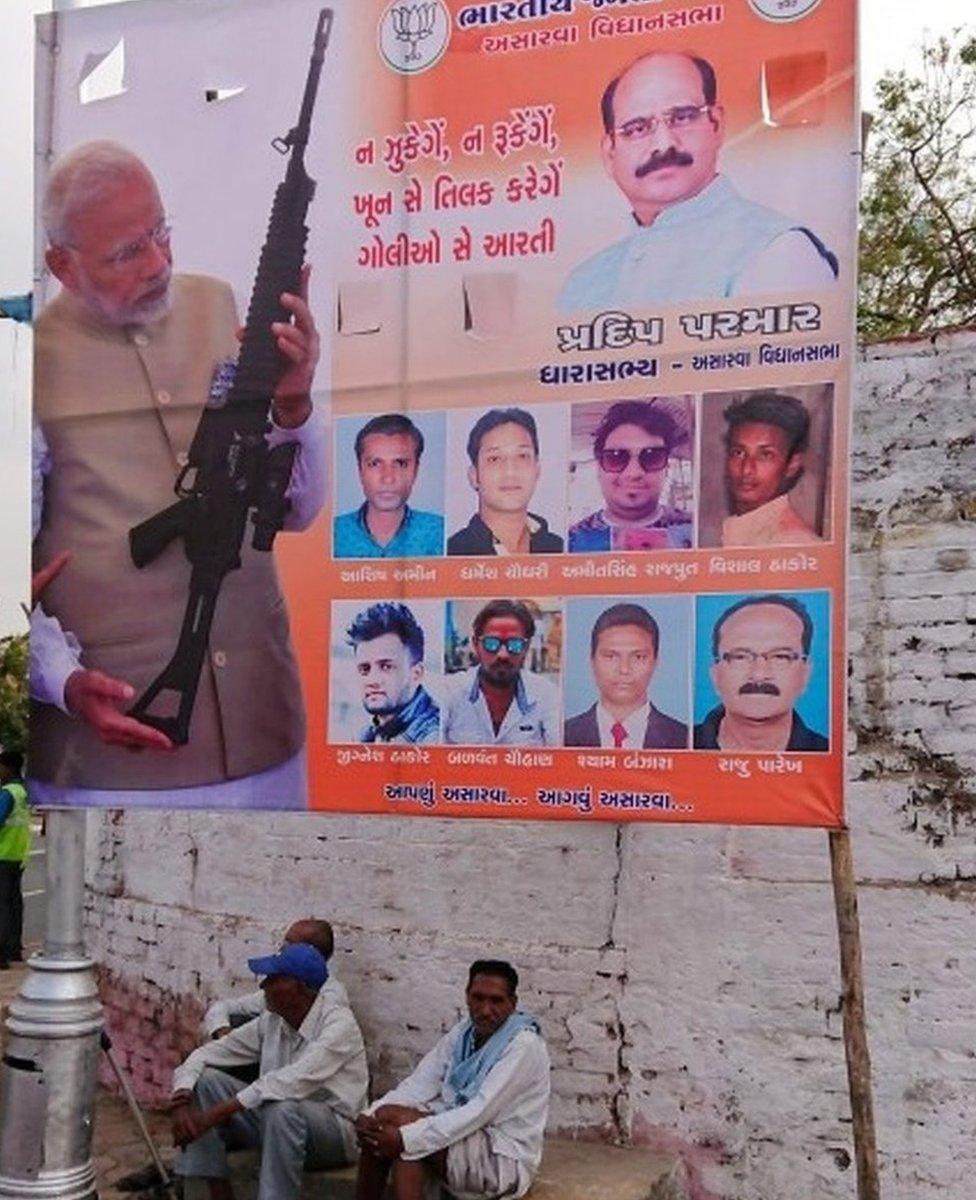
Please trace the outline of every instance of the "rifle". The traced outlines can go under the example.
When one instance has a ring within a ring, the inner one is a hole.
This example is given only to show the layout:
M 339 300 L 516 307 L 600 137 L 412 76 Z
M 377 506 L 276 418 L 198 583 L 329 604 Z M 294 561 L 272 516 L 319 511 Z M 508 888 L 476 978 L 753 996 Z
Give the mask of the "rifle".
M 182 538 L 191 569 L 188 598 L 177 645 L 170 661 L 129 710 L 131 716 L 165 733 L 175 745 L 185 745 L 218 595 L 225 575 L 241 566 L 241 550 L 250 517 L 253 522 L 252 546 L 255 550 L 269 552 L 291 505 L 285 496 L 296 451 L 294 442 L 268 448 L 266 440 L 272 396 L 285 364 L 270 327 L 273 322 L 287 322 L 290 315 L 280 303 L 281 292 L 298 293 L 308 231 L 304 221 L 317 184 L 305 172 L 304 153 L 334 12 L 328 7 L 319 13 L 310 65 L 297 124 L 283 137 L 274 138 L 271 145 L 281 154 L 291 154 L 284 179 L 276 190 L 266 240 L 261 252 L 232 384 L 222 404 L 205 406 L 175 488 L 178 501 L 128 531 L 131 558 L 138 569 L 150 564 L 175 538 Z M 150 711 L 157 701 L 168 706 L 165 711 Z

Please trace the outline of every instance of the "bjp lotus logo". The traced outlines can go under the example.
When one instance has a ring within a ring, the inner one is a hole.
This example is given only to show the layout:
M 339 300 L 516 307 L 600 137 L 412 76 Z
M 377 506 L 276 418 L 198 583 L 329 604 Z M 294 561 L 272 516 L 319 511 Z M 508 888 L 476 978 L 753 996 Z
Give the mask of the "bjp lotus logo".
M 387 65 L 399 73 L 412 74 L 427 70 L 438 62 L 446 49 L 450 37 L 451 25 L 450 16 L 441 0 L 395 0 L 387 8 L 380 21 L 378 31 L 379 50 Z

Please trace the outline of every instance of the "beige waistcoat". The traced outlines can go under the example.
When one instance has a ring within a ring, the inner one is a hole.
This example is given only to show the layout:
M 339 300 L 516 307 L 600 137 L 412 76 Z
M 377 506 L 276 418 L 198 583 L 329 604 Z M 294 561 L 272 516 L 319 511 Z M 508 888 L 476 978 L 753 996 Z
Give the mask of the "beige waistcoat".
M 45 483 L 44 519 L 34 548 L 37 567 L 63 549 L 72 551 L 70 563 L 44 594 L 43 605 L 81 641 L 83 664 L 130 683 L 139 695 L 169 660 L 176 645 L 186 602 L 190 568 L 181 543 L 175 541 L 144 569 L 135 569 L 128 550 L 128 529 L 174 501 L 173 482 L 189 448 L 217 361 L 236 354 L 236 311 L 229 287 L 205 276 L 177 276 L 170 313 L 148 328 L 111 329 L 92 319 L 72 296 L 63 294 L 48 306 L 35 324 L 35 413 L 47 440 L 53 465 Z M 254 774 L 291 758 L 305 742 L 304 713 L 285 609 L 271 555 L 253 551 L 247 541 L 242 551 L 243 566 L 226 577 L 217 604 L 187 745 L 167 754 L 104 746 L 87 725 L 46 704 L 34 704 L 31 715 L 31 775 L 64 787 L 150 789 L 202 785 Z

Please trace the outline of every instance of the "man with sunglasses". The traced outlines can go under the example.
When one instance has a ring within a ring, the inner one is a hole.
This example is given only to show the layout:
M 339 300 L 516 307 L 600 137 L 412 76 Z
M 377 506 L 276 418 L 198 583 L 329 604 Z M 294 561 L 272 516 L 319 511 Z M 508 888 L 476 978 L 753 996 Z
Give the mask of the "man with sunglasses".
M 786 216 L 743 197 L 717 168 L 725 133 L 725 110 L 718 102 L 715 71 L 706 59 L 680 53 L 654 52 L 638 59 L 608 84 L 601 99 L 603 167 L 629 203 L 635 228 L 627 237 L 583 262 L 569 275 L 557 303 L 560 311 L 637 307 L 650 304 L 829 286 L 838 278 L 837 258 L 811 230 Z
M 474 618 L 472 646 L 478 665 L 465 672 L 455 683 L 443 708 L 443 736 L 446 743 L 485 745 L 558 745 L 560 738 L 559 693 L 553 682 L 523 669 L 535 632 L 535 621 L 529 608 L 520 601 L 497 599 L 486 604 Z
M 722 702 L 694 730 L 694 748 L 699 749 L 771 752 L 794 751 L 828 751 L 828 737 L 809 728 L 796 711 L 795 704 L 808 686 L 812 670 L 811 653 L 814 625 L 806 606 L 794 597 L 770 594 L 747 597 L 727 608 L 713 627 L 711 681 Z
M 184 464 L 204 403 L 226 395 L 238 349 L 238 320 L 230 287 L 214 278 L 173 274 L 170 233 L 156 181 L 140 158 L 113 142 L 91 142 L 70 151 L 51 171 L 43 205 L 47 266 L 62 288 L 35 323 L 35 409 L 44 439 L 43 520 L 34 546 L 39 566 L 69 547 L 73 558 L 44 594 L 52 619 L 32 641 L 32 777 L 37 800 L 50 804 L 110 804 L 166 789 L 167 805 L 305 807 L 304 705 L 273 557 L 244 544 L 241 568 L 228 574 L 217 607 L 187 745 L 174 749 L 165 734 L 126 715 L 132 699 L 168 662 L 183 616 L 191 564 L 175 542 L 143 571 L 130 561 L 128 528 L 172 502 L 175 473 Z M 288 490 L 287 530 L 304 529 L 314 518 L 324 498 L 325 427 L 309 398 L 319 351 L 319 338 L 306 299 L 307 271 L 302 294 L 281 297 L 292 320 L 272 325 L 284 366 L 274 394 L 269 444 L 296 442 L 298 451 Z
M 599 485 L 605 501 L 604 507 L 572 525 L 568 535 L 569 551 L 584 553 L 602 551 L 678 549 L 691 547 L 692 529 L 690 515 L 661 503 L 661 497 L 671 453 L 678 438 L 678 430 L 672 417 L 653 401 L 629 400 L 611 404 L 594 433 L 593 449 Z

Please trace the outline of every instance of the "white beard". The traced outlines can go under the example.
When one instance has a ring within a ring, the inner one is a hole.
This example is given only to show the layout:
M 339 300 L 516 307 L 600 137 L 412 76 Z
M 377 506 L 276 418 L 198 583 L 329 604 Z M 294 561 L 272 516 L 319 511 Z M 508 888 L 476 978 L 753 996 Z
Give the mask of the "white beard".
M 168 267 L 164 276 L 165 288 L 163 294 L 124 305 L 113 303 L 107 304 L 97 290 L 91 287 L 86 280 L 76 293 L 88 309 L 108 324 L 117 327 L 152 324 L 168 312 L 171 304 L 171 295 L 170 284 L 172 272 Z

